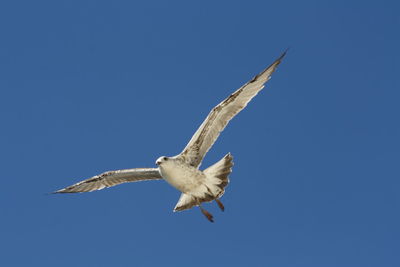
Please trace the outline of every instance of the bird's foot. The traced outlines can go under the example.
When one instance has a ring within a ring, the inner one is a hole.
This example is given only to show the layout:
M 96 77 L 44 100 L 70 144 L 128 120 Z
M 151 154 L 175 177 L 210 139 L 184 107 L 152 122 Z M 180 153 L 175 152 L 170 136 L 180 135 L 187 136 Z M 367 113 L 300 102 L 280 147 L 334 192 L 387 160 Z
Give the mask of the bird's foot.
M 200 206 L 200 209 L 203 214 L 210 222 L 214 222 L 213 217 L 213 215 L 206 210 Z
M 216 202 L 221 210 L 222 211 L 226 210 L 225 209 L 223 204 L 219 199 L 215 199 Z

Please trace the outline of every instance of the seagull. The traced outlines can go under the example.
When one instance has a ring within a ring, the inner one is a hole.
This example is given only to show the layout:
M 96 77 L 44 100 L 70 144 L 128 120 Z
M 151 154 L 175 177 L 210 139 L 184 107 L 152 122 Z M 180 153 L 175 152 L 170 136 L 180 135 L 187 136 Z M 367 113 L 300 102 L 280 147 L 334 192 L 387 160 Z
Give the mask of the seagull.
M 224 211 L 224 206 L 220 200 L 229 182 L 229 176 L 232 171 L 233 161 L 233 156 L 229 153 L 216 163 L 209 167 L 203 170 L 198 169 L 204 157 L 231 119 L 241 111 L 263 88 L 285 55 L 286 51 L 279 57 L 273 63 L 252 79 L 237 90 L 216 106 L 211 111 L 180 154 L 171 157 L 161 156 L 156 161 L 157 168 L 138 168 L 110 171 L 108 171 L 59 190 L 53 193 L 72 193 L 89 192 L 102 189 L 124 183 L 151 180 L 164 180 L 181 192 L 181 195 L 174 209 L 174 212 L 190 209 L 195 206 L 199 207 L 201 212 L 210 222 L 214 222 L 213 215 L 202 207 L 202 203 L 207 202 L 215 201 L 221 210 Z

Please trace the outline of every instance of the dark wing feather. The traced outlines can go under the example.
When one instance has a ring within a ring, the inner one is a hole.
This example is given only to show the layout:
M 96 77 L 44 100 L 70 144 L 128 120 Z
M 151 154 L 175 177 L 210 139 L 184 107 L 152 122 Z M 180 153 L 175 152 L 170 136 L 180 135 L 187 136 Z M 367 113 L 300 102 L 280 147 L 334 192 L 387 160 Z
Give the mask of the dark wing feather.
M 264 86 L 264 85 L 269 79 L 276 68 L 280 63 L 286 52 L 284 52 L 277 60 L 250 81 L 244 85 L 215 107 L 212 110 L 181 153 L 181 155 L 191 166 L 198 167 L 201 163 L 202 159 L 217 139 L 221 131 L 225 128 L 229 121 L 245 107 L 248 103 Z
M 153 180 L 162 179 L 162 178 L 157 168 L 136 168 L 134 169 L 130 169 L 111 171 L 105 172 L 67 187 L 54 192 L 55 193 L 68 193 L 89 192 L 105 188 L 114 186 L 122 183 L 149 180 Z

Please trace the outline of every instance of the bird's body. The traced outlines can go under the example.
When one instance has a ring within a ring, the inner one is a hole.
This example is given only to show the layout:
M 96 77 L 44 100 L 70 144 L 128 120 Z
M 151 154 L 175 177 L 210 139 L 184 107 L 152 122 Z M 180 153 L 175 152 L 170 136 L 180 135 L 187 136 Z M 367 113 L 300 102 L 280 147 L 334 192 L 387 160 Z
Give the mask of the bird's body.
M 182 193 L 180 198 L 173 211 L 180 211 L 191 208 L 194 206 L 199 206 L 203 214 L 212 222 L 214 217 L 202 207 L 201 203 L 215 200 L 220 208 L 224 211 L 224 207 L 219 198 L 225 193 L 225 188 L 229 182 L 229 175 L 232 171 L 233 159 L 229 153 L 216 163 L 204 170 L 199 170 L 199 167 L 205 155 L 217 139 L 220 133 L 226 126 L 231 119 L 244 108 L 253 97 L 261 90 L 283 58 L 286 52 L 285 52 L 273 63 L 250 81 L 233 93 L 227 98 L 215 107 L 212 110 L 196 132 L 182 152 L 178 155 L 173 157 L 160 157 L 156 162 L 159 168 L 141 168 L 113 171 L 106 172 L 57 191 L 54 193 L 67 193 L 88 192 L 101 189 L 123 183 L 147 180 L 154 180 L 163 179 Z
M 233 164 L 231 155 L 227 154 L 225 157 L 215 164 L 203 171 L 188 164 L 182 156 L 169 157 L 161 157 L 155 162 L 159 167 L 160 174 L 167 182 L 181 192 L 182 194 L 180 199 L 175 207 L 174 211 L 179 211 L 190 208 L 194 206 L 199 205 L 203 202 L 211 201 L 222 196 L 223 195 L 225 186 L 229 183 L 228 175 L 231 173 Z
M 186 164 L 182 158 L 176 156 L 171 158 L 163 157 L 157 160 L 159 167 L 160 173 L 164 180 L 181 192 L 184 193 L 190 193 L 198 191 L 198 189 L 205 180 L 205 174 L 198 169 L 190 165 Z

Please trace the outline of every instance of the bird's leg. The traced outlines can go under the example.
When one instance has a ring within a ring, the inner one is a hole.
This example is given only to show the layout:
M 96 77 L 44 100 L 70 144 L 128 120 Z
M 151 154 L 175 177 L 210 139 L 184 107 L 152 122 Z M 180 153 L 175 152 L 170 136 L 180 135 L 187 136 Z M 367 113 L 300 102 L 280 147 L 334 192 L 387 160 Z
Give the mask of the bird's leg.
M 200 204 L 199 207 L 201 211 L 210 222 L 214 222 L 213 217 L 213 215 L 203 208 L 202 207 Z
M 223 204 L 219 199 L 215 199 L 216 202 L 221 210 L 222 211 L 226 210 L 225 209 Z

